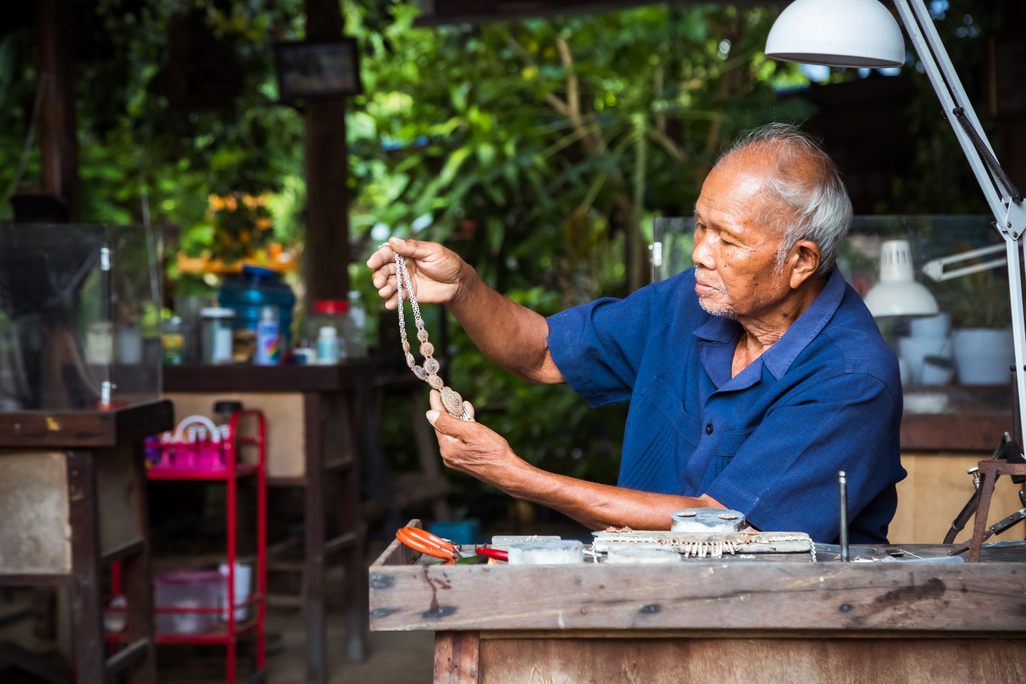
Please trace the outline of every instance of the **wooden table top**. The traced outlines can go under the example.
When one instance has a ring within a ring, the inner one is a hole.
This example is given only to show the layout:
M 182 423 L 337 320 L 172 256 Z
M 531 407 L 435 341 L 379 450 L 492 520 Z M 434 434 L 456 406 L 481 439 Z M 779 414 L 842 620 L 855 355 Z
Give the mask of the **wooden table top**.
M 370 568 L 370 622 L 372 630 L 512 630 L 516 631 L 613 630 L 798 632 L 856 632 L 864 636 L 880 633 L 977 633 L 1026 635 L 1026 550 L 1019 548 L 1014 555 L 992 551 L 983 559 L 1005 557 L 1013 560 L 974 563 L 886 562 L 842 563 L 821 552 L 816 564 L 806 555 L 798 562 L 708 559 L 661 565 L 596 564 L 537 566 L 479 565 L 467 566 L 424 565 L 415 562 L 420 555 L 395 541 Z M 941 545 L 899 546 L 919 556 L 943 554 Z

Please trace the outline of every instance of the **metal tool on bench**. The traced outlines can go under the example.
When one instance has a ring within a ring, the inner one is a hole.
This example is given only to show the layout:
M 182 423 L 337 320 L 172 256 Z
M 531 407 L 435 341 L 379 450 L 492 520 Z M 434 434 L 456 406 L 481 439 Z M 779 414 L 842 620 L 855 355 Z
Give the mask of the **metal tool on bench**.
M 744 515 L 738 511 L 709 508 L 679 510 L 672 515 L 672 531 L 636 531 L 628 529 L 617 530 L 613 528 L 594 533 L 593 550 L 602 553 L 628 546 L 636 548 L 672 548 L 685 557 L 707 558 L 720 558 L 726 554 L 811 553 L 815 561 L 813 542 L 807 534 L 798 532 L 762 532 L 746 527 Z

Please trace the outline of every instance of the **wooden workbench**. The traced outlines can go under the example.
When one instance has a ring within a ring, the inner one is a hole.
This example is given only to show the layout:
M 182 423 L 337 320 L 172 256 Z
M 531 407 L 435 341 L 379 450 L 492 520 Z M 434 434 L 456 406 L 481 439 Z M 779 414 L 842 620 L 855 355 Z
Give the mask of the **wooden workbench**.
M 174 425 L 172 405 L 167 401 L 153 401 L 110 410 L 0 412 L 0 586 L 71 586 L 74 666 L 80 684 L 104 684 L 118 680 L 121 673 L 127 674 L 130 684 L 152 684 L 157 681 L 153 640 L 153 615 L 143 445 L 144 437 L 169 429 Z M 117 654 L 108 658 L 103 638 L 102 615 L 103 566 L 121 561 L 124 593 L 127 601 L 125 633 L 129 644 Z
M 830 682 L 1021 682 L 1026 680 L 1026 562 L 942 563 L 841 563 L 820 553 L 819 561 L 780 562 L 706 559 L 671 565 L 588 564 L 565 566 L 428 566 L 416 563 L 419 554 L 395 542 L 370 568 L 370 625 L 374 631 L 435 630 L 435 682 L 495 684 L 509 682 Z

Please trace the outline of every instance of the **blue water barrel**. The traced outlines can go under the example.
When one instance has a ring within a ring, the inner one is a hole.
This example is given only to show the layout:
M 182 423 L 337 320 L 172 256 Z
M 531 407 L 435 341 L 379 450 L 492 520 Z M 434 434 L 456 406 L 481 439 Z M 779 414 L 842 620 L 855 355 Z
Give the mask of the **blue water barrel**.
M 269 269 L 253 266 L 244 266 L 240 277 L 226 279 L 217 292 L 219 306 L 231 308 L 236 311 L 233 327 L 238 330 L 250 330 L 256 332 L 259 319 L 260 307 L 267 305 L 276 305 L 279 311 L 279 328 L 286 342 L 286 349 L 290 348 L 292 315 L 296 298 L 290 287 L 281 281 L 278 273 Z

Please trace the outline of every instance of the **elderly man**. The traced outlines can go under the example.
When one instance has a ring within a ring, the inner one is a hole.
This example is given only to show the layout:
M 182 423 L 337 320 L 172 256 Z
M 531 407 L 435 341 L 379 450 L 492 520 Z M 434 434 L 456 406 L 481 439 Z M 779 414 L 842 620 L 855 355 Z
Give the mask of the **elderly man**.
M 869 312 L 835 267 L 838 248 L 851 220 L 851 204 L 836 167 L 820 148 L 792 126 L 772 125 L 749 134 L 724 155 L 706 179 L 695 207 L 694 269 L 639 290 L 623 300 L 601 299 L 545 319 L 494 292 L 455 254 L 439 245 L 394 239 L 370 258 L 374 284 L 390 309 L 397 305 L 392 249 L 406 257 L 419 301 L 445 303 L 486 356 L 521 378 L 536 383 L 567 383 L 594 406 L 630 401 L 618 486 L 601 485 L 547 473 L 519 459 L 503 438 L 480 424 L 456 420 L 443 411 L 434 391 L 428 419 L 435 425 L 444 462 L 513 496 L 555 508 L 592 529 L 625 525 L 638 529 L 668 529 L 672 512 L 682 508 L 725 507 L 741 511 L 756 529 L 808 532 L 816 542 L 833 542 L 839 535 L 837 471 L 847 470 L 851 541 L 863 543 L 883 542 L 897 502 L 895 484 L 905 476 L 898 457 L 902 396 L 896 359 L 882 339 Z

